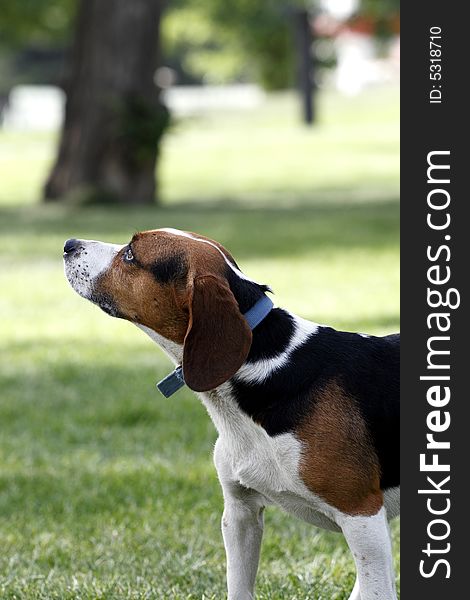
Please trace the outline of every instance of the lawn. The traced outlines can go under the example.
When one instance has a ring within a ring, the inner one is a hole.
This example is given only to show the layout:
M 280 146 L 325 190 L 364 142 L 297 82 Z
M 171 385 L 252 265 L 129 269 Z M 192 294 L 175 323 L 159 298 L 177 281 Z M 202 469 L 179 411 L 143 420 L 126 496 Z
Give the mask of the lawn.
M 167 401 L 155 393 L 154 382 L 168 372 L 169 360 L 140 332 L 127 323 L 111 319 L 70 291 L 62 272 L 62 243 L 68 237 L 85 237 L 125 243 L 135 230 L 164 226 L 193 230 L 215 238 L 231 249 L 245 273 L 273 287 L 276 302 L 308 318 L 343 329 L 383 334 L 399 329 L 398 99 L 395 89 L 378 89 L 352 99 L 325 93 L 320 106 L 321 124 L 311 131 L 298 126 L 295 100 L 288 95 L 272 98 L 262 109 L 246 112 L 205 115 L 175 122 L 165 141 L 160 168 L 162 206 L 138 209 L 38 205 L 39 190 L 53 157 L 55 139 L 53 135 L 0 132 L 0 324 L 0 599 L 222 599 L 225 594 L 223 543 L 219 531 L 222 497 L 210 457 L 216 434 L 202 406 L 187 389 Z M 346 599 L 355 579 L 352 561 L 343 540 L 269 508 L 257 588 L 259 600 L 337 600 Z M 396 522 L 393 526 L 397 564 L 399 534 Z

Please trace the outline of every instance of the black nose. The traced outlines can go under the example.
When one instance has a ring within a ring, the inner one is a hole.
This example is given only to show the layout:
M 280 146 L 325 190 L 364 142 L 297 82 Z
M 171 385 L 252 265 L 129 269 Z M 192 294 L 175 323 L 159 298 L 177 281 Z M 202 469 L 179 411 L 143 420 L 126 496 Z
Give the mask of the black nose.
M 79 240 L 75 239 L 69 239 L 65 242 L 64 247 L 64 253 L 69 254 L 75 251 L 79 245 Z

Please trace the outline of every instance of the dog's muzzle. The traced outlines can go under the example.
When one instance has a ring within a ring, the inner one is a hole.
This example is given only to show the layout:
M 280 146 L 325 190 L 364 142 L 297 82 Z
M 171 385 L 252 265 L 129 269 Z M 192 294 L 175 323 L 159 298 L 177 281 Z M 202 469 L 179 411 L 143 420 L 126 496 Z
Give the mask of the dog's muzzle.
M 111 265 L 114 258 L 122 246 L 90 240 L 72 238 L 65 241 L 63 249 L 64 268 L 67 279 L 74 290 L 81 296 L 96 304 L 107 313 L 113 316 L 120 316 L 113 300 L 109 295 L 100 291 L 97 285 L 99 278 Z

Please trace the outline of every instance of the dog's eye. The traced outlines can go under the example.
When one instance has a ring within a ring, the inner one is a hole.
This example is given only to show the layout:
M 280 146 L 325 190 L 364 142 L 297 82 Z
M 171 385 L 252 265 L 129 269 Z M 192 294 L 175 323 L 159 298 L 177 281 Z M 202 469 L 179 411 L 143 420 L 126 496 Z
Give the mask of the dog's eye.
M 124 261 L 130 263 L 134 261 L 134 256 L 130 247 L 128 247 L 125 252 L 123 256 Z

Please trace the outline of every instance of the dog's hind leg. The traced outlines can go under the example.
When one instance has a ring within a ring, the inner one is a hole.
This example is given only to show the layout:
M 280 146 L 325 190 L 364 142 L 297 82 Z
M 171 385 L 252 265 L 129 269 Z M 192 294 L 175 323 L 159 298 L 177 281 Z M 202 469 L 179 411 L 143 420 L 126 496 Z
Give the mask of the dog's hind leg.
M 383 506 L 377 514 L 370 516 L 352 516 L 344 515 L 338 520 L 355 560 L 360 591 L 360 596 L 356 596 L 362 600 L 396 600 L 391 541 L 385 510 Z

